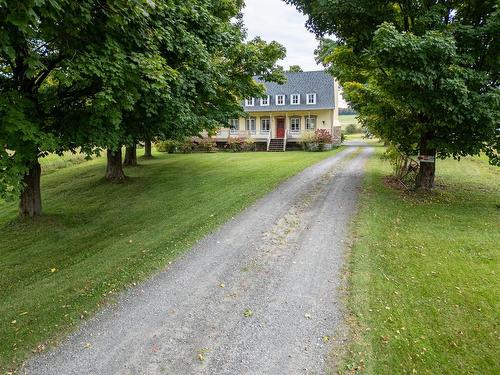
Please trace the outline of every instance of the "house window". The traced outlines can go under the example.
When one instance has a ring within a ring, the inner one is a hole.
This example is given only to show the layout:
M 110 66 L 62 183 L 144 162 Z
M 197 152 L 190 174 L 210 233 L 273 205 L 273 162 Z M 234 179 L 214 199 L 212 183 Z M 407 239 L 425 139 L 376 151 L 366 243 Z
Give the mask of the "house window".
M 276 95 L 276 105 L 285 105 L 285 95 Z
M 291 97 L 291 105 L 299 105 L 300 103 L 300 94 L 292 94 Z
M 290 126 L 291 132 L 300 132 L 300 118 L 298 117 L 292 117 L 290 120 Z
M 254 106 L 254 102 L 255 102 L 254 98 L 249 98 L 245 99 L 245 106 L 252 107 Z
M 230 119 L 229 121 L 230 133 L 233 134 L 237 134 L 239 130 L 239 123 L 238 119 Z
M 306 131 L 314 131 L 316 128 L 316 117 L 310 117 L 310 116 L 305 118 L 306 122 L 305 121 L 306 127 L 305 125 Z
M 255 134 L 256 130 L 256 119 L 252 117 L 246 119 L 246 130 L 250 132 L 251 134 Z
M 269 99 L 270 99 L 269 95 L 265 97 L 260 99 L 260 105 L 263 106 L 269 106 Z
M 307 96 L 307 104 L 311 105 L 312 104 L 316 104 L 316 93 L 308 93 Z
M 267 134 L 270 130 L 270 118 L 268 117 L 264 118 L 261 118 L 261 133 L 265 133 Z

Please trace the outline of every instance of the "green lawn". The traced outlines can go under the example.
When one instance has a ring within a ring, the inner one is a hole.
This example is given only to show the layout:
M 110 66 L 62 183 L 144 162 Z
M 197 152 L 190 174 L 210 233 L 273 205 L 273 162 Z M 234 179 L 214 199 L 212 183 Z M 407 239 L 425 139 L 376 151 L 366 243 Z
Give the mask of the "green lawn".
M 460 162 L 449 160 L 437 162 L 438 188 L 431 194 L 404 193 L 384 183 L 384 178 L 390 171 L 389 166 L 376 157 L 369 162 L 360 209 L 353 228 L 356 235 L 349 264 L 350 290 L 348 301 L 352 314 L 352 345 L 345 361 L 340 368 L 340 373 L 394 374 L 500 374 L 500 352 L 498 327 L 500 300 L 499 265 L 500 245 L 500 169 L 488 165 L 485 158 L 466 158 Z
M 181 155 L 156 154 L 153 160 L 140 160 L 141 166 L 125 169 L 129 179 L 125 184 L 109 184 L 102 179 L 106 163 L 103 158 L 59 169 L 42 178 L 43 203 L 45 216 L 33 224 L 16 221 L 17 203 L 0 203 L 0 372 L 16 367 L 31 351 L 41 345 L 49 345 L 74 327 L 81 319 L 85 319 L 103 303 L 112 301 L 114 293 L 161 268 L 203 236 L 274 188 L 277 184 L 308 166 L 335 153 L 340 149 L 322 153 L 293 152 L 279 153 L 226 153 Z

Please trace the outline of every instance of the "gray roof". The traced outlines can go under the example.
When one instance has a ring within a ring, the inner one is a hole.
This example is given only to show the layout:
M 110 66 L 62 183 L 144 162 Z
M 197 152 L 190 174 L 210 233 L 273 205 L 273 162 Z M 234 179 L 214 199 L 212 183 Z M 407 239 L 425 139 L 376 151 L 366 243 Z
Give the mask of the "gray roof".
M 282 85 L 277 84 L 273 82 L 266 82 L 254 76 L 255 81 L 265 84 L 267 93 L 270 97 L 270 106 L 261 106 L 259 97 L 254 100 L 254 106 L 244 106 L 244 111 L 249 112 L 276 111 L 310 110 L 317 109 L 331 109 L 335 108 L 334 93 L 334 82 L 333 77 L 324 71 L 311 71 L 307 72 L 286 72 L 285 75 L 287 79 L 286 83 Z M 316 104 L 306 104 L 306 95 L 309 93 L 316 93 Z M 292 94 L 300 94 L 300 105 L 290 105 L 290 99 Z M 285 105 L 276 106 L 276 95 L 285 94 Z

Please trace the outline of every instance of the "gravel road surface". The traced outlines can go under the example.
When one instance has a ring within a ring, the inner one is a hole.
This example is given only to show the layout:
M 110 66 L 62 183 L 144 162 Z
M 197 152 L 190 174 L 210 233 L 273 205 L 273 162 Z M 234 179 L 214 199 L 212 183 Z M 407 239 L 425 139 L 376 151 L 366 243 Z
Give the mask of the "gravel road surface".
M 272 375 L 323 374 L 332 340 L 327 340 L 343 323 L 340 286 L 348 224 L 355 210 L 365 162 L 372 152 L 372 148 L 352 145 L 341 152 L 303 171 L 283 184 L 201 241 L 167 268 L 144 283 L 122 294 L 116 304 L 107 307 L 86 322 L 56 348 L 36 356 L 26 363 L 21 372 L 29 374 L 121 374 L 128 375 L 151 374 L 231 374 Z

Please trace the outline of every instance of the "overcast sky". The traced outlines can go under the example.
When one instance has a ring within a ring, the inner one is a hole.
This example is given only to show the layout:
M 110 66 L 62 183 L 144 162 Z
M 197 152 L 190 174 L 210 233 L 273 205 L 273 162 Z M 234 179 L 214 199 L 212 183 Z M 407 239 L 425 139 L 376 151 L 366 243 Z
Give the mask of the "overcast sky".
M 314 52 L 318 44 L 315 36 L 306 29 L 305 24 L 307 19 L 303 14 L 299 13 L 295 7 L 288 5 L 283 0 L 245 0 L 246 7 L 243 9 L 244 17 L 244 22 L 247 29 L 249 39 L 259 36 L 268 42 L 274 40 L 286 47 L 287 55 L 285 59 L 279 62 L 286 70 L 291 65 L 299 65 L 304 71 L 313 70 L 320 70 L 324 67 L 315 63 Z M 339 107 L 345 107 L 346 105 L 341 96 L 340 99 Z
M 318 44 L 313 34 L 307 31 L 305 27 L 306 18 L 303 14 L 299 13 L 295 7 L 288 5 L 283 0 L 245 0 L 244 17 L 244 22 L 251 40 L 254 36 L 259 36 L 268 41 L 275 40 L 286 47 L 287 53 L 287 58 L 279 63 L 287 69 L 291 65 L 300 65 L 303 70 L 319 70 L 323 67 L 317 65 L 314 59 L 314 51 Z

